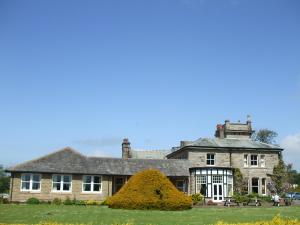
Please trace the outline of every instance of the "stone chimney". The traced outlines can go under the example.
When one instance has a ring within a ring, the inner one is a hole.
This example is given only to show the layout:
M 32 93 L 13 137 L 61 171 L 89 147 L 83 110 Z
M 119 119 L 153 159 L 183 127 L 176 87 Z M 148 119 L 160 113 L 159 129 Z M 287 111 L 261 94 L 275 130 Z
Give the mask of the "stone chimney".
M 131 158 L 131 150 L 130 143 L 128 139 L 129 138 L 124 138 L 122 144 L 122 158 L 125 159 Z
M 250 139 L 253 132 L 254 132 L 252 129 L 251 120 L 250 116 L 247 116 L 247 120 L 246 123 L 242 123 L 239 121 L 235 123 L 228 121 L 230 120 L 225 120 L 225 122 L 222 126 L 222 124 L 218 124 L 217 127 L 215 134 L 216 137 L 221 138 L 229 138 L 246 139 Z
M 217 124 L 216 128 L 215 137 L 222 138 L 224 138 L 224 128 L 222 124 Z

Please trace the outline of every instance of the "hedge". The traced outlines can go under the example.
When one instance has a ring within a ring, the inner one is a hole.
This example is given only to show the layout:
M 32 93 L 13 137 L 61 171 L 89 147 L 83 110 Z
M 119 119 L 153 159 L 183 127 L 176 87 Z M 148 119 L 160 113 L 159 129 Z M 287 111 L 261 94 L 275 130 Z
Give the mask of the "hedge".
M 192 205 L 192 201 L 190 197 L 179 191 L 171 182 L 168 178 L 159 171 L 154 169 L 149 169 L 138 173 L 131 177 L 127 183 L 113 196 L 107 199 L 107 204 L 110 208 L 133 209 L 140 209 L 144 210 L 148 209 L 171 210 L 179 210 L 190 209 Z

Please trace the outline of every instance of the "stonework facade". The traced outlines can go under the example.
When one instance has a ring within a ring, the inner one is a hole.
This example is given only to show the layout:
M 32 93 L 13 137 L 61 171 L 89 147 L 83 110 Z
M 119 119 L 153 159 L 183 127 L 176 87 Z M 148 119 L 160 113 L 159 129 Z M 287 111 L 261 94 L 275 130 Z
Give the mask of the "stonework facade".
M 245 124 L 226 121 L 224 125 L 218 124 L 214 138 L 201 138 L 195 141 L 181 141 L 179 146 L 169 150 L 139 151 L 132 149 L 128 139 L 124 139 L 122 145 L 122 158 L 115 158 L 87 157 L 69 148 L 66 148 L 43 157 L 16 166 L 7 170 L 11 175 L 11 202 L 23 202 L 32 197 L 45 201 L 50 201 L 56 198 L 62 199 L 93 200 L 101 201 L 117 192 L 127 181 L 133 175 L 140 170 L 155 168 L 164 173 L 178 189 L 188 194 L 201 193 L 208 199 L 218 202 L 222 201 L 233 194 L 234 174 L 235 169 L 239 169 L 247 183 L 248 193 L 256 193 L 260 195 L 266 195 L 270 194 L 267 187 L 270 182 L 274 166 L 278 164 L 279 157 L 283 149 L 274 145 L 257 142 L 251 139 L 252 129 L 250 119 Z

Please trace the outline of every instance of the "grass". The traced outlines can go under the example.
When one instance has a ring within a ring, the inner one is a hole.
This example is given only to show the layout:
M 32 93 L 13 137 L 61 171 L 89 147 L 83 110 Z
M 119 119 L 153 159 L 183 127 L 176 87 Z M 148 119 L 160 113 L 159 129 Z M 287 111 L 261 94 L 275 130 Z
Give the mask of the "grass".
M 279 214 L 283 217 L 287 217 L 300 219 L 300 206 L 288 207 L 273 207 L 265 208 L 261 207 L 243 208 L 228 208 L 222 207 L 196 208 L 184 211 L 147 211 L 110 209 L 104 206 L 82 206 L 48 205 L 44 205 L 0 205 L 0 223 L 6 223 L 10 224 L 14 223 L 31 224 L 42 222 L 74 223 L 95 224 L 104 224 L 125 223 L 127 222 L 135 224 L 160 224 L 169 225 L 182 224 L 186 225 L 201 224 L 213 224 L 218 221 L 231 222 L 252 222 L 262 220 L 267 220 L 272 219 L 275 215 Z

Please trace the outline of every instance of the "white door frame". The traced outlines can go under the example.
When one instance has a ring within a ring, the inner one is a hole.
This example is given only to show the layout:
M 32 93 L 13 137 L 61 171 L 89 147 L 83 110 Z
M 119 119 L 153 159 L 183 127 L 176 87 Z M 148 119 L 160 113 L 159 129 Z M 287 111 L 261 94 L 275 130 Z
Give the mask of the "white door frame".
M 224 201 L 224 192 L 223 183 L 214 183 L 212 184 L 213 188 L 213 192 L 212 195 L 214 203 L 215 202 L 219 202 Z M 216 188 L 216 193 L 215 190 L 215 186 Z

